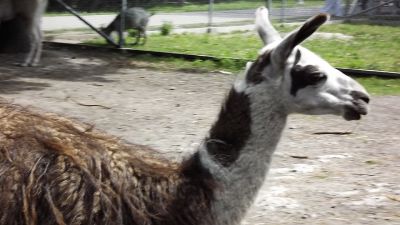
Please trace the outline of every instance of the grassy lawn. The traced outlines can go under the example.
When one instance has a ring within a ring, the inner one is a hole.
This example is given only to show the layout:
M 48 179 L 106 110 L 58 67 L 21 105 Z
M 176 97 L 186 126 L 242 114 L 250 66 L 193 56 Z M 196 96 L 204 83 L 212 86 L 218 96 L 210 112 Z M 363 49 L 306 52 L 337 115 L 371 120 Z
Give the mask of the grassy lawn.
M 337 24 L 339 25 L 334 25 L 322 27 L 321 31 L 326 32 L 343 33 L 354 37 L 351 41 L 331 40 L 327 42 L 322 40 L 312 40 L 305 44 L 306 47 L 322 56 L 334 65 L 340 67 L 367 69 L 400 72 L 400 27 L 363 25 L 359 25 Z
M 304 46 L 320 55 L 336 67 L 390 71 L 400 72 L 400 27 L 342 24 L 333 24 L 322 27 L 321 32 L 340 33 L 354 37 L 350 40 L 332 39 L 321 39 L 317 38 L 305 41 Z M 211 55 L 218 57 L 228 57 L 248 59 L 254 59 L 261 46 L 258 36 L 252 33 L 233 33 L 229 34 L 210 35 L 204 34 L 201 35 L 195 34 L 171 35 L 167 36 L 156 35 L 150 36 L 148 43 L 144 46 L 130 46 L 136 49 L 173 52 Z M 280 27 L 280 30 L 287 31 L 293 29 L 288 27 Z M 100 40 L 94 42 L 99 43 L 104 41 Z M 133 40 L 128 39 L 128 42 Z
M 334 66 L 339 67 L 359 69 L 367 69 L 400 72 L 400 28 L 396 27 L 383 26 L 341 24 L 333 24 L 322 27 L 321 32 L 340 33 L 354 37 L 350 40 L 330 39 L 310 39 L 305 42 L 304 46 L 320 55 Z M 261 44 L 257 35 L 252 33 L 232 33 L 228 34 L 211 35 L 203 34 L 189 34 L 164 36 L 158 35 L 152 35 L 145 46 L 131 46 L 136 49 L 210 55 L 218 57 L 229 57 L 253 60 L 256 56 Z M 236 63 L 229 60 L 223 60 L 218 63 L 206 61 L 201 61 L 189 62 L 177 59 L 152 59 L 148 57 L 137 60 L 150 62 L 155 67 L 162 65 L 166 68 L 174 68 L 184 70 L 203 70 L 201 71 L 223 70 L 233 72 L 238 72 L 243 68 L 244 63 Z M 374 94 L 400 94 L 400 79 L 359 78 L 360 82 L 367 87 L 370 92 Z M 284 27 L 279 27 L 280 31 L 287 32 L 293 28 L 286 26 Z M 105 44 L 101 39 L 90 42 L 96 44 Z
M 367 89 L 370 94 L 375 95 L 400 95 L 400 79 L 385 79 L 373 77 L 369 78 L 365 77 L 363 78 L 357 78 L 358 81 Z
M 208 0 L 203 3 L 188 3 L 183 5 L 171 4 L 158 4 L 155 6 L 147 7 L 146 10 L 153 12 L 165 13 L 178 12 L 186 12 L 207 11 L 209 6 L 208 5 Z M 236 1 L 224 2 L 220 2 L 216 1 L 213 8 L 217 11 L 228 10 L 253 9 L 255 9 L 261 6 L 267 4 L 267 0 L 250 0 L 246 1 L 242 0 L 234 0 Z M 286 7 L 301 7 L 320 6 L 324 4 L 324 0 L 305 0 L 303 4 L 299 5 L 297 0 L 287 0 Z M 100 11 L 96 12 L 80 12 L 85 15 L 94 14 L 114 14 L 117 12 L 113 11 L 108 12 L 106 11 Z M 47 12 L 45 16 L 51 16 L 70 15 L 69 13 L 57 12 Z M 282 7 L 281 0 L 272 0 L 272 7 L 278 8 Z
M 246 1 L 241 0 L 237 1 L 225 2 L 220 2 L 216 1 L 213 6 L 214 10 L 220 11 L 225 10 L 255 9 L 259 7 L 259 6 L 266 5 L 268 1 L 256 0 L 250 0 Z M 205 3 L 201 4 L 190 3 L 179 6 L 168 4 L 161 5 L 148 8 L 148 10 L 152 11 L 161 12 L 183 12 L 204 11 L 208 11 L 208 4 L 205 0 Z M 320 0 L 305 0 L 303 5 L 299 5 L 297 0 L 287 0 L 286 7 L 294 7 L 298 6 L 305 7 L 320 5 L 324 5 L 324 1 Z M 272 0 L 272 7 L 277 8 L 282 7 L 281 0 Z

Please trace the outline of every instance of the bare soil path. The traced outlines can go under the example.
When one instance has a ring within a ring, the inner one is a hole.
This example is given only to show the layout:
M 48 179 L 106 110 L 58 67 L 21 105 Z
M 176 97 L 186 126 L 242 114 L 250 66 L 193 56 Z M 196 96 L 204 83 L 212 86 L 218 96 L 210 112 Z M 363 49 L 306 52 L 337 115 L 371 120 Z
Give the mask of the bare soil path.
M 187 73 L 171 71 L 159 71 L 136 67 L 133 60 L 114 55 L 54 50 L 46 49 L 41 67 L 33 68 L 22 68 L 11 65 L 15 59 L 6 55 L 0 55 L 0 96 L 23 105 L 36 107 L 46 111 L 51 111 L 93 124 L 98 128 L 132 142 L 149 145 L 161 150 L 161 154 L 177 160 L 193 151 L 201 139 L 205 136 L 219 109 L 220 104 L 234 77 L 215 73 Z M 269 176 L 244 224 L 254 225 L 273 224 L 313 224 L 336 225 L 347 224 L 390 225 L 400 224 L 400 97 L 396 96 L 372 97 L 371 113 L 362 120 L 355 122 L 347 122 L 340 118 L 331 116 L 307 116 L 297 115 L 291 116 L 283 138 L 277 150 Z

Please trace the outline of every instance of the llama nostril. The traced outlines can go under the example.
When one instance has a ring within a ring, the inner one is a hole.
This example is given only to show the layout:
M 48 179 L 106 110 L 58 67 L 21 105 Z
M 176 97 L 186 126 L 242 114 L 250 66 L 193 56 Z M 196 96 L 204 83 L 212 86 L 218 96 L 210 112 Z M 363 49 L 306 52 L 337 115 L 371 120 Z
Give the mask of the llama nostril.
M 365 103 L 369 103 L 370 99 L 368 95 L 366 93 L 358 91 L 353 91 L 352 90 L 351 95 L 355 100 L 359 100 L 359 99 L 365 102 Z
M 350 94 L 352 98 L 353 96 L 354 100 L 359 100 L 359 99 L 365 102 L 365 103 L 369 103 L 369 97 L 366 93 L 359 91 L 352 91 Z
M 369 97 L 360 97 L 360 99 L 367 103 L 369 103 L 370 100 Z

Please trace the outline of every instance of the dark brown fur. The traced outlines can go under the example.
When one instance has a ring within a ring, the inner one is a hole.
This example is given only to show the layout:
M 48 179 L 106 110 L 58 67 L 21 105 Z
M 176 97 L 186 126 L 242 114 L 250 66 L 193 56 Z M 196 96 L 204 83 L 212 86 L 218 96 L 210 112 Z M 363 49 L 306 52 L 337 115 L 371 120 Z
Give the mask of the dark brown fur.
M 157 225 L 166 224 L 211 224 L 210 204 L 216 184 L 206 169 L 202 168 L 197 153 L 180 166 L 159 157 L 154 150 L 138 145 L 129 145 L 112 136 L 108 136 L 94 130 L 92 126 L 80 123 L 52 114 L 35 113 L 22 107 L 13 105 L 2 101 L 0 105 L 0 203 L 0 225 L 24 225 L 103 224 Z
M 306 39 L 312 34 L 324 23 L 328 20 L 328 15 L 324 14 L 319 14 L 308 20 L 307 20 L 299 30 L 296 35 L 292 43 L 292 47 L 288 49 L 293 49 L 294 47 L 298 45 Z
M 265 52 L 264 54 L 260 55 L 257 59 L 251 66 L 246 77 L 248 83 L 253 84 L 255 85 L 260 83 L 265 79 L 262 75 L 263 70 L 271 63 L 271 52 Z
M 250 101 L 248 96 L 244 93 L 238 93 L 233 87 L 229 93 L 225 103 L 219 115 L 219 118 L 210 131 L 210 135 L 206 142 L 208 152 L 222 165 L 226 167 L 230 166 L 240 155 L 240 151 L 248 139 L 251 133 L 251 128 Z
M 318 67 L 311 65 L 304 66 L 296 65 L 292 68 L 291 72 L 292 84 L 290 93 L 294 96 L 296 96 L 297 92 L 301 89 L 306 87 L 310 85 L 315 85 L 319 80 L 320 79 L 325 78 L 327 77 L 320 73 Z

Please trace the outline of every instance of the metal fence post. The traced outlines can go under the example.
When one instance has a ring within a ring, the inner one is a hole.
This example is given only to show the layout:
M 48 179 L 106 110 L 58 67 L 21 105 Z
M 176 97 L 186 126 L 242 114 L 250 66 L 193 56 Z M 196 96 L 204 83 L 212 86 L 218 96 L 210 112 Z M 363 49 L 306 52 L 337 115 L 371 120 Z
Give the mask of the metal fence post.
M 117 47 L 118 45 L 115 41 L 103 32 L 92 25 L 89 22 L 79 15 L 79 13 L 73 9 L 73 8 L 68 5 L 62 0 L 54 0 L 57 2 L 62 6 L 68 11 L 75 16 L 81 21 L 84 23 L 97 33 L 106 39 L 108 42 Z
M 269 18 L 271 18 L 272 10 L 272 0 L 266 0 L 266 4 L 269 12 Z
M 285 22 L 285 14 L 286 4 L 286 0 L 281 0 L 281 9 L 280 22 L 283 23 Z
M 211 29 L 213 17 L 213 10 L 214 0 L 209 0 L 208 15 L 208 26 L 207 33 L 211 33 L 212 31 L 212 27 Z
M 125 27 L 125 23 L 127 4 L 127 0 L 121 0 L 121 4 L 120 21 L 120 28 L 118 32 L 119 32 L 119 48 L 120 48 L 124 47 L 125 41 L 124 33 Z

